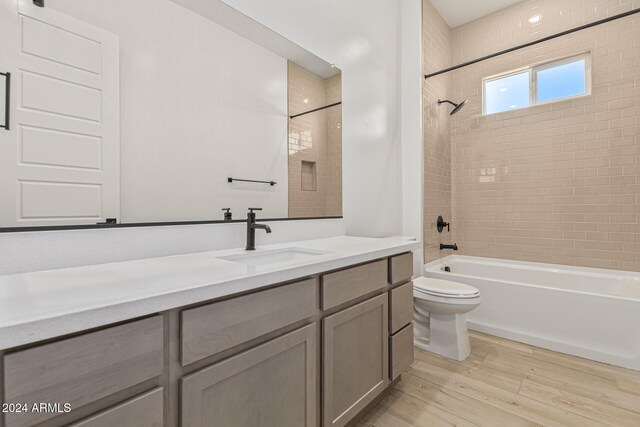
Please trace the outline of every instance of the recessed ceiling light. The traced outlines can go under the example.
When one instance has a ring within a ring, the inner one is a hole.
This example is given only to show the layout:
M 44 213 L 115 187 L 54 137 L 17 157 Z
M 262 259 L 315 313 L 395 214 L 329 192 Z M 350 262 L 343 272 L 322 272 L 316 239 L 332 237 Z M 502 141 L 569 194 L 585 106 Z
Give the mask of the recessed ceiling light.
M 535 15 L 529 18 L 529 23 L 534 24 L 536 24 L 540 22 L 541 20 L 541 15 L 539 14 L 537 15 Z
M 515 105 L 511 105 L 510 108 L 512 109 L 517 107 L 517 105 L 513 104 Z
M 505 87 L 501 88 L 498 90 L 501 92 L 505 92 L 509 89 Z
M 309 102 L 308 98 L 305 98 L 303 101 L 303 103 L 307 104 Z

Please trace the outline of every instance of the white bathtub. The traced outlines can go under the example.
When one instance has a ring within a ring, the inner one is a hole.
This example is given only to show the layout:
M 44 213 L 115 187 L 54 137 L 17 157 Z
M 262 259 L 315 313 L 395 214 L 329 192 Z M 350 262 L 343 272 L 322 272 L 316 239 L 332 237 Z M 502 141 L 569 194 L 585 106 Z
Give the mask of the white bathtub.
M 425 265 L 425 276 L 457 281 L 479 288 L 482 298 L 482 305 L 467 315 L 469 329 L 475 330 L 549 349 L 640 371 L 640 273 L 473 257 L 452 255 Z M 445 265 L 449 267 L 452 272 L 444 272 Z

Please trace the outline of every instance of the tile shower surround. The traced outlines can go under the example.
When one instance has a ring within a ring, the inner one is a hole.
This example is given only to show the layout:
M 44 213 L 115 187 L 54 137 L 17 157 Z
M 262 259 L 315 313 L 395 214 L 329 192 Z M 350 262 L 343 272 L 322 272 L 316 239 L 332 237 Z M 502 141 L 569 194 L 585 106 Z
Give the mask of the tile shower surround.
M 449 73 L 438 78 L 425 80 L 423 85 L 424 127 L 423 134 L 424 152 L 424 245 L 425 261 L 429 262 L 441 257 L 439 243 L 452 243 L 450 233 L 438 233 L 436 229 L 436 219 L 441 214 L 447 222 L 452 219 L 451 198 L 451 147 L 450 142 L 448 105 L 438 106 L 436 100 L 447 98 L 451 81 Z M 423 3 L 423 69 L 425 73 L 434 72 L 450 65 L 451 37 L 449 28 L 428 0 Z
M 452 238 L 459 244 L 460 254 L 636 271 L 640 271 L 640 17 L 635 15 L 477 64 L 428 80 L 428 85 L 446 87 L 448 96 L 456 100 L 469 99 L 467 106 L 458 114 L 449 118 L 448 135 L 451 151 L 438 158 L 444 164 L 448 153 L 451 159 L 450 189 L 444 188 L 452 193 Z M 482 116 L 482 78 L 538 63 L 578 54 L 590 51 L 592 58 L 592 95 L 488 116 Z M 464 58 L 462 51 L 474 40 L 475 52 L 487 53 L 505 47 L 492 44 L 493 34 L 514 34 L 516 45 L 531 36 L 531 29 L 524 24 L 523 18 L 539 13 L 542 18 L 537 38 L 565 29 L 552 18 L 558 14 L 558 2 L 545 0 L 524 2 L 493 15 L 449 31 L 451 55 Z M 594 20 L 640 6 L 638 2 L 620 1 L 600 2 L 582 7 L 583 2 L 562 2 L 563 15 L 590 17 Z M 425 146 L 435 145 L 433 130 L 426 129 Z M 427 250 L 426 262 L 441 255 Z M 431 98 L 425 101 L 425 115 L 429 113 Z M 435 136 L 446 141 L 445 131 L 441 130 Z M 522 23 L 520 33 L 513 28 L 516 21 Z M 566 7 L 572 3 L 579 8 L 572 12 Z M 428 168 L 429 149 L 425 149 L 425 161 Z M 435 28 L 424 27 L 424 32 L 433 33 Z M 430 55 L 429 46 L 425 44 L 425 57 Z M 585 23 L 577 20 L 571 26 Z
M 309 217 L 342 216 L 342 162 L 341 105 L 324 110 L 298 117 L 289 121 L 288 147 L 289 151 L 289 217 Z M 289 91 L 289 113 L 293 114 L 340 101 L 341 97 L 341 79 L 340 75 L 325 79 L 289 61 L 288 69 Z M 302 188 L 302 161 L 315 163 L 315 190 L 309 191 Z

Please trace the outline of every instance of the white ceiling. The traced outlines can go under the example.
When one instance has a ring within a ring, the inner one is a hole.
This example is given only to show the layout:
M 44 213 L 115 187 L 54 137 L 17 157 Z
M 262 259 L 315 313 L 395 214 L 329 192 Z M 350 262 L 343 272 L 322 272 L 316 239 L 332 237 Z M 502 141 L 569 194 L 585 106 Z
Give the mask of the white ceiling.
M 277 54 L 324 78 L 332 77 L 340 73 L 339 69 L 270 29 L 245 15 L 220 0 L 171 0 L 174 2 L 204 17 Z
M 438 12 L 451 28 L 454 28 L 502 9 L 522 1 L 523 0 L 431 0 Z

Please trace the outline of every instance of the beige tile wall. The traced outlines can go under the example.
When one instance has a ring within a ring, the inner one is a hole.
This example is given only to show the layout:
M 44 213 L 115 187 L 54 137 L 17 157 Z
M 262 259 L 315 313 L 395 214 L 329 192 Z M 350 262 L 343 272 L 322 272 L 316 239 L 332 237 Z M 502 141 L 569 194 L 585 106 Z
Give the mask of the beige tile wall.
M 640 0 L 524 0 L 514 5 L 454 29 L 451 33 L 452 45 L 452 63 L 457 64 L 514 46 L 518 45 L 615 15 L 640 7 Z M 529 19 L 538 15 L 541 19 L 535 24 L 530 24 Z
M 574 265 L 640 271 L 640 16 L 634 15 L 450 73 L 450 96 L 456 100 L 469 99 L 467 106 L 450 120 L 453 232 L 462 254 Z M 482 78 L 540 62 L 573 55 L 588 51 L 592 57 L 593 92 L 591 96 L 482 117 Z M 470 38 L 480 55 L 501 48 L 494 34 L 513 36 L 518 42 L 530 36 L 531 30 L 522 25 L 514 27 L 514 16 L 525 16 L 534 8 L 544 18 L 558 15 L 558 4 L 562 3 L 562 15 L 585 19 L 595 10 L 604 15 L 618 13 L 637 3 L 628 1 L 568 2 L 533 0 L 524 2 L 487 18 L 451 30 L 452 52 L 462 51 L 470 46 Z M 556 32 L 561 23 L 542 31 Z M 455 54 L 456 58 L 465 58 L 464 54 Z
M 437 100 L 447 98 L 450 92 L 451 79 L 448 74 L 434 79 L 426 80 L 423 86 L 424 124 L 423 142 L 424 146 L 424 241 L 425 262 L 430 262 L 442 256 L 448 255 L 449 251 L 439 251 L 439 243 L 450 243 L 452 235 L 446 232 L 439 234 L 436 229 L 436 219 L 441 214 L 448 222 L 452 217 L 451 204 L 451 154 L 448 106 L 437 106 Z M 423 68 L 425 73 L 437 71 L 450 65 L 451 42 L 449 28 L 429 1 L 423 2 Z
M 335 107 L 302 116 L 289 121 L 289 217 L 309 217 L 342 216 L 342 168 L 341 107 Z M 326 105 L 341 98 L 340 75 L 325 79 L 289 61 L 288 72 L 288 82 L 289 114 L 292 115 Z M 315 190 L 302 190 L 302 161 L 315 162 L 316 183 Z

